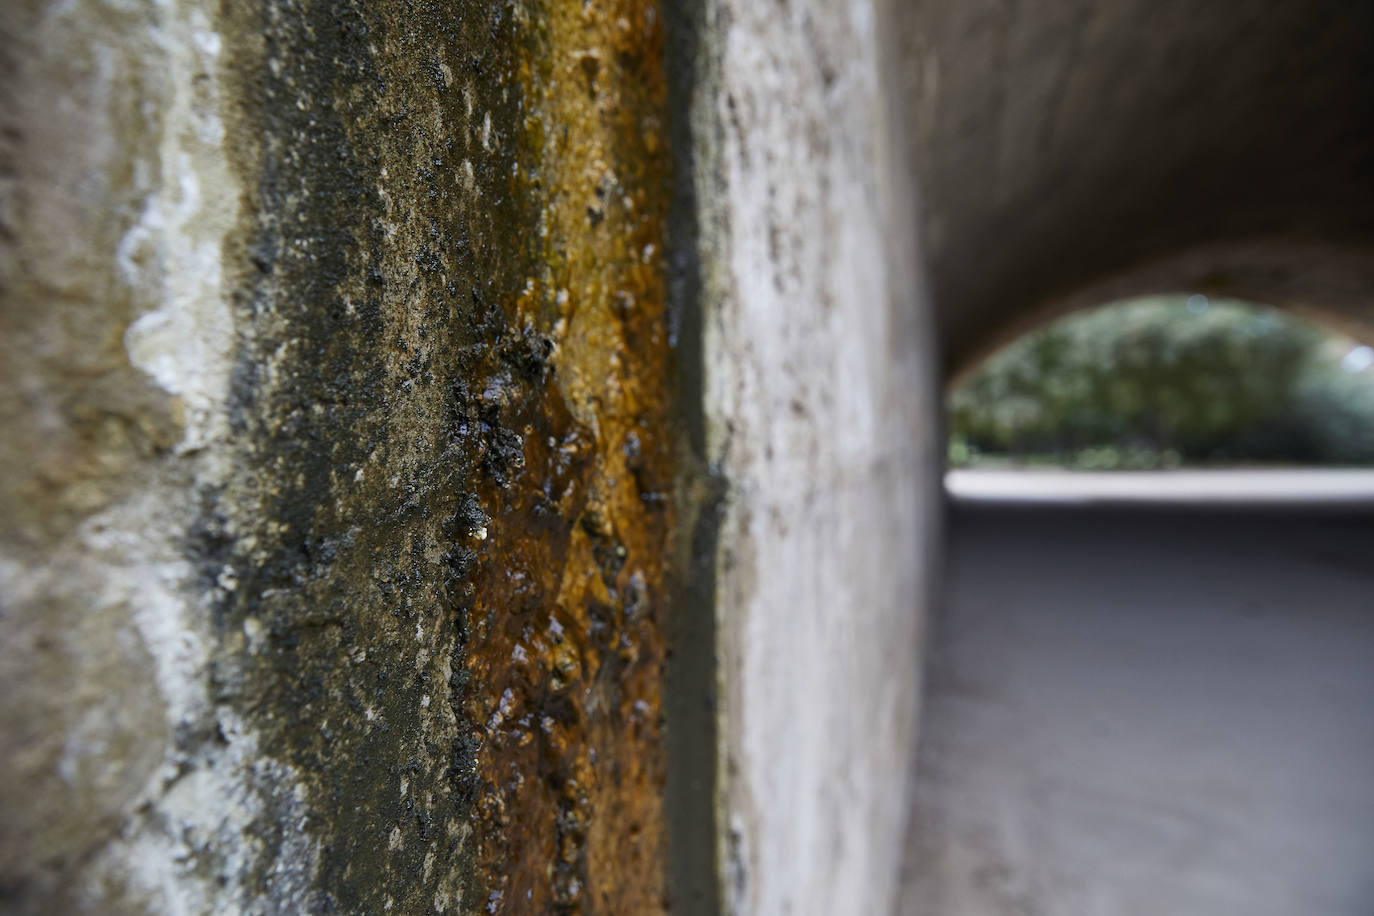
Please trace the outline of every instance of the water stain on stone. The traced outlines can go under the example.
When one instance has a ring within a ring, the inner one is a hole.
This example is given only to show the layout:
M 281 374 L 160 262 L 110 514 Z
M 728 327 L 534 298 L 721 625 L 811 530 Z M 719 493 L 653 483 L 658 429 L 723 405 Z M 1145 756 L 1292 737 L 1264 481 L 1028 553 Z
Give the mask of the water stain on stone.
M 307 775 L 308 831 L 319 843 L 315 898 L 321 912 L 652 913 L 664 907 L 662 703 L 663 621 L 674 521 L 675 448 L 662 252 L 668 175 L 658 132 L 665 102 L 658 12 L 653 2 L 345 2 L 271 0 L 226 14 L 241 43 L 240 160 L 253 188 L 249 221 L 232 248 L 242 269 L 238 313 L 248 331 L 234 383 L 243 466 L 208 509 L 233 536 L 217 554 L 240 584 L 216 610 L 226 639 L 216 667 L 220 696 L 252 719 L 270 753 Z M 250 619 L 262 630 L 252 652 L 235 639 Z M 283 848 L 264 823 L 263 860 Z M 264 868 L 261 891 L 270 899 L 274 875 Z

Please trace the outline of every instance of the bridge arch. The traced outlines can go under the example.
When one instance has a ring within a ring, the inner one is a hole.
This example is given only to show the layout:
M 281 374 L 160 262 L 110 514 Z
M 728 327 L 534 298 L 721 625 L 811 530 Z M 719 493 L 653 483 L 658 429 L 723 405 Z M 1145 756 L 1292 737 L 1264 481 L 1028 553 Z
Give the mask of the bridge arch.
M 922 238 L 945 358 L 950 370 L 1044 314 L 1137 294 L 1190 290 L 1324 312 L 1348 326 L 1370 325 L 1369 294 L 1374 285 L 1374 97 L 1374 11 L 1336 2 L 1232 2 L 1202 7 L 1181 2 L 1066 0 L 1049 4 L 1000 2 L 898 4 L 910 161 L 922 194 Z

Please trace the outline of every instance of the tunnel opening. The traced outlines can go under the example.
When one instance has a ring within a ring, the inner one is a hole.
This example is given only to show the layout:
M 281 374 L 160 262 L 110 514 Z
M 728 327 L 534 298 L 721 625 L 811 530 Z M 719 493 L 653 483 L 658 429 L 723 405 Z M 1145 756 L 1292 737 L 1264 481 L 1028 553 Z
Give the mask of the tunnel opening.
M 1369 612 L 1374 515 L 1374 348 L 1335 322 L 1242 300 L 1185 292 L 1126 299 L 1059 313 L 955 375 L 946 388 L 950 504 L 943 594 L 929 628 L 911 830 L 903 886 L 903 916 L 1000 916 L 1007 913 L 1364 914 L 1374 902 L 1374 795 L 1365 776 L 1374 764 L 1374 616 Z
M 1359 328 L 1308 310 L 1188 291 L 1048 309 L 1046 318 L 954 373 L 946 387 L 948 542 L 943 594 L 930 625 L 904 896 L 905 916 L 1032 912 L 1362 914 L 1374 903 L 1368 863 L 1374 854 L 1374 795 L 1363 776 L 1374 763 L 1374 620 L 1367 597 L 1374 585 L 1374 350 Z
M 1338 320 L 1230 297 L 1182 292 L 1132 297 L 1060 313 L 992 350 L 949 380 L 946 391 L 947 490 L 954 498 L 1118 501 L 1207 500 L 1233 503 L 1368 501 L 1374 497 L 1374 349 Z
M 947 393 L 948 458 L 951 468 L 1056 468 L 1086 470 L 1158 470 L 1185 467 L 1366 467 L 1374 465 L 1374 349 L 1344 333 L 1263 305 L 1188 293 L 1121 300 L 1050 321 L 1006 344 L 952 380 Z
M 1374 911 L 1374 798 L 1366 775 L 1374 764 L 1374 617 L 1369 611 L 1374 500 L 1364 438 L 1373 310 L 1374 8 L 1317 0 L 1236 0 L 1222 4 L 1080 0 L 1043 4 L 977 0 L 900 4 L 911 168 L 920 188 L 922 250 L 947 383 L 948 501 L 944 587 L 929 624 L 912 828 L 903 890 L 904 916 L 1000 916 L 1007 913 L 1364 914 Z M 1245 346 L 1224 347 L 1203 333 L 1188 338 L 1212 381 L 1164 384 L 1156 365 L 1124 361 L 1098 310 L 1110 302 L 1153 312 L 1155 331 L 1231 322 L 1253 332 Z M 1010 383 L 1039 346 L 1078 374 L 1051 396 Z M 1303 347 L 1278 330 L 1291 319 L 1316 323 Z M 977 380 L 1001 359 L 999 382 Z M 1113 411 L 1090 402 L 1113 392 Z

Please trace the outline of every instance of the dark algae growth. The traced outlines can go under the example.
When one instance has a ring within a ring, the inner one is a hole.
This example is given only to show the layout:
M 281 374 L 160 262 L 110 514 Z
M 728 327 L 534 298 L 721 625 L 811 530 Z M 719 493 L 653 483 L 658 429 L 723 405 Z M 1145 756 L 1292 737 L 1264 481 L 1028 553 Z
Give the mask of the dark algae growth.
M 248 844 L 263 863 L 288 860 L 289 868 L 260 868 L 259 901 L 285 900 L 303 873 L 314 913 L 652 913 L 665 907 L 662 730 L 663 627 L 675 522 L 676 455 L 662 257 L 667 192 L 660 23 L 652 2 L 267 2 L 226 11 L 238 100 L 229 117 L 249 215 L 231 244 L 240 328 L 232 413 L 239 453 L 228 487 L 210 495 L 192 547 L 214 585 L 222 644 L 216 663 L 216 697 L 261 738 L 263 755 L 293 772 L 306 797 L 281 799 Z

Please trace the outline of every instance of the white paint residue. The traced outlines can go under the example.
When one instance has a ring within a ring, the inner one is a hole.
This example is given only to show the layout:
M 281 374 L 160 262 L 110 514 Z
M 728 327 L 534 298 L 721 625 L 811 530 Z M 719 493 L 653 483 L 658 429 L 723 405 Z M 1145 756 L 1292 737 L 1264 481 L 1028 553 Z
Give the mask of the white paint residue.
M 209 105 L 196 97 L 196 75 L 215 72 L 223 42 L 200 10 L 191 10 L 188 20 L 156 33 L 166 49 L 172 72 L 168 84 L 171 91 L 159 157 L 162 170 L 156 190 L 147 200 L 140 220 L 123 238 L 115 255 L 127 282 L 144 290 L 161 290 L 158 305 L 131 323 L 124 337 L 130 361 L 183 403 L 185 428 L 179 452 L 204 448 L 219 431 L 229 378 L 232 319 L 223 287 L 222 242 L 235 221 L 238 193 L 222 148 L 225 131 L 212 92 Z
M 121 865 L 132 882 L 150 892 L 159 901 L 155 911 L 172 916 L 195 916 L 249 912 L 240 907 L 257 898 L 258 888 L 243 885 L 243 877 L 253 874 L 258 848 L 243 840 L 268 805 L 282 825 L 300 825 L 305 817 L 301 776 L 287 765 L 263 756 L 252 732 L 228 709 L 217 712 L 226 746 L 216 752 L 214 764 L 194 766 L 168 786 L 157 803 L 157 816 L 169 829 L 145 829 L 129 835 L 115 848 Z M 273 876 L 273 898 L 296 912 L 302 912 L 320 855 L 318 843 L 300 829 L 287 829 L 281 832 L 283 844 Z M 196 875 L 196 864 L 210 853 L 220 858 L 215 872 L 228 882 L 224 884 Z
M 281 848 L 273 850 L 271 906 L 282 912 L 304 912 L 320 852 L 302 826 L 307 822 L 303 779 L 290 766 L 263 755 L 256 734 L 229 708 L 216 708 L 210 696 L 209 661 L 214 639 L 205 598 L 194 585 L 201 573 L 184 557 L 183 538 L 194 508 L 186 504 L 189 489 L 153 485 L 85 522 L 73 546 L 82 553 L 82 568 L 101 576 L 91 600 L 96 607 L 125 608 L 153 663 L 151 672 L 166 708 L 166 734 L 218 733 L 223 740 L 168 743 L 163 762 L 154 771 L 116 841 L 99 851 L 94 873 L 115 876 L 134 893 L 145 895 L 149 913 L 185 916 L 263 911 L 252 877 L 259 873 L 263 848 L 245 840 L 264 820 L 283 825 Z M 160 138 L 157 148 L 135 165 L 135 185 L 145 193 L 141 216 L 116 247 L 116 264 L 144 312 L 126 328 L 123 341 L 130 362 L 181 403 L 184 428 L 178 454 L 200 453 L 180 465 L 206 484 L 222 480 L 231 452 L 208 447 L 227 438 L 226 403 L 234 337 L 220 248 L 237 221 L 239 190 L 228 163 L 217 78 L 224 43 L 202 7 L 179 0 L 167 0 L 150 10 L 158 24 L 146 33 L 149 64 L 137 74 L 144 80 L 149 133 Z M 251 649 L 265 637 L 262 622 L 251 618 L 243 623 L 243 639 Z M 89 748 L 75 747 L 62 764 L 64 772 L 75 772 Z M 116 86 L 129 79 L 120 58 L 113 58 L 115 71 L 103 82 Z M 238 587 L 228 570 L 218 576 L 221 589 Z M 103 888 L 93 884 L 88 892 L 98 898 Z

